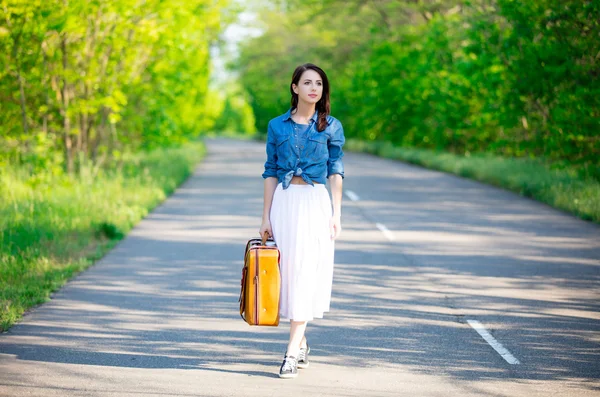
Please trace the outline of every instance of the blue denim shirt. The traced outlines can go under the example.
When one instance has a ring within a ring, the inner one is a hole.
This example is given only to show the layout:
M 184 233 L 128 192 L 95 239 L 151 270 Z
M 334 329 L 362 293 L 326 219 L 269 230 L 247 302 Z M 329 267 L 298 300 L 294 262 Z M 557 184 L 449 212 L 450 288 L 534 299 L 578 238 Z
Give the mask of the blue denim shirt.
M 273 119 L 269 122 L 266 149 L 267 157 L 262 178 L 277 177 L 283 188 L 287 189 L 293 176 L 300 176 L 307 183 L 314 186 L 313 182 L 326 183 L 326 178 L 333 174 L 339 174 L 344 178 L 344 169 L 342 161 L 343 153 L 342 147 L 345 142 L 343 128 L 340 121 L 331 116 L 326 117 L 329 125 L 324 131 L 317 132 L 318 111 L 314 114 L 309 123 L 306 133 L 301 136 L 294 128 L 294 123 L 291 117 L 291 108 L 286 113 Z

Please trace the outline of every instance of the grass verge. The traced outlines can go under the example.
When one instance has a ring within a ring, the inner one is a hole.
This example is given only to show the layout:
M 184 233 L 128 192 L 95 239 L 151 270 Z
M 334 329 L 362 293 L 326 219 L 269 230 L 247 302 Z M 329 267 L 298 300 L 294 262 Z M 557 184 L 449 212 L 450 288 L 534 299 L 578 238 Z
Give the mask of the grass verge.
M 90 265 L 102 256 L 130 231 L 132 227 L 170 194 L 182 182 L 189 176 L 204 154 L 204 144 L 192 143 L 180 148 L 164 149 L 126 156 L 123 161 L 91 177 L 92 173 L 83 172 L 79 178 L 29 175 L 18 169 L 4 170 L 0 173 L 0 331 L 6 330 L 20 318 L 26 310 L 49 299 L 51 293 L 60 287 L 72 276 Z
M 367 142 L 348 138 L 345 148 L 349 151 L 354 151 L 370 153 L 381 157 L 400 160 L 407 162 L 473 179 L 507 189 L 537 200 L 559 209 L 569 212 L 585 220 L 590 220 L 600 224 L 600 182 L 593 180 L 583 180 L 578 177 L 575 171 L 551 169 L 549 165 L 537 160 L 510 158 L 481 154 L 466 156 L 461 156 L 444 152 L 436 152 L 431 150 L 397 147 L 388 142 Z

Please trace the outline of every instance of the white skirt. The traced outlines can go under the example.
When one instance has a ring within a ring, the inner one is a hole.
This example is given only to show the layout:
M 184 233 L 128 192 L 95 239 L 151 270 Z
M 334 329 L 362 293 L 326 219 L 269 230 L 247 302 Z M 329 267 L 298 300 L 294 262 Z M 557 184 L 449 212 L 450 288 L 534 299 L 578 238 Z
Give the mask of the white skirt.
M 329 222 L 332 215 L 332 204 L 325 184 L 305 185 L 290 184 L 288 189 L 283 189 L 280 182 L 275 190 L 270 213 L 270 218 L 274 239 L 281 253 L 281 280 L 280 317 L 296 321 L 307 321 L 323 317 L 323 313 L 329 311 L 331 295 L 334 258 L 334 243 L 330 236 Z

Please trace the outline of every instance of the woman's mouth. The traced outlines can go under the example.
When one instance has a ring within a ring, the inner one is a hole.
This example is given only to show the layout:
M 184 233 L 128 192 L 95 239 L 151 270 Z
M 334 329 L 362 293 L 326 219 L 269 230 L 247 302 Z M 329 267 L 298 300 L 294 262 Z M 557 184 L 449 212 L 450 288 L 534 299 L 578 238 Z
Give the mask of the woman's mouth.
M 317 96 L 316 94 L 309 94 L 309 97 L 314 98 L 318 97 Z

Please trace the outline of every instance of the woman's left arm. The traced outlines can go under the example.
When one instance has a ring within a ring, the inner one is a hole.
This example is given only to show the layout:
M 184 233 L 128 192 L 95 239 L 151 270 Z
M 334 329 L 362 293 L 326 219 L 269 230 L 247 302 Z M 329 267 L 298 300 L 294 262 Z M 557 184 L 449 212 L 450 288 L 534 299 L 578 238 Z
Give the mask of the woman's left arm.
M 337 127 L 333 132 L 328 142 L 329 157 L 328 162 L 328 176 L 333 204 L 333 215 L 330 221 L 331 238 L 334 240 L 338 237 L 341 231 L 341 213 L 342 189 L 344 174 L 344 168 L 342 158 L 344 154 L 342 148 L 345 142 L 344 132 L 341 123 L 337 122 Z
M 332 196 L 333 206 L 333 215 L 330 221 L 330 234 L 333 241 L 340 235 L 341 231 L 341 212 L 342 192 L 342 188 L 343 180 L 341 174 L 332 174 L 329 178 L 329 182 Z

